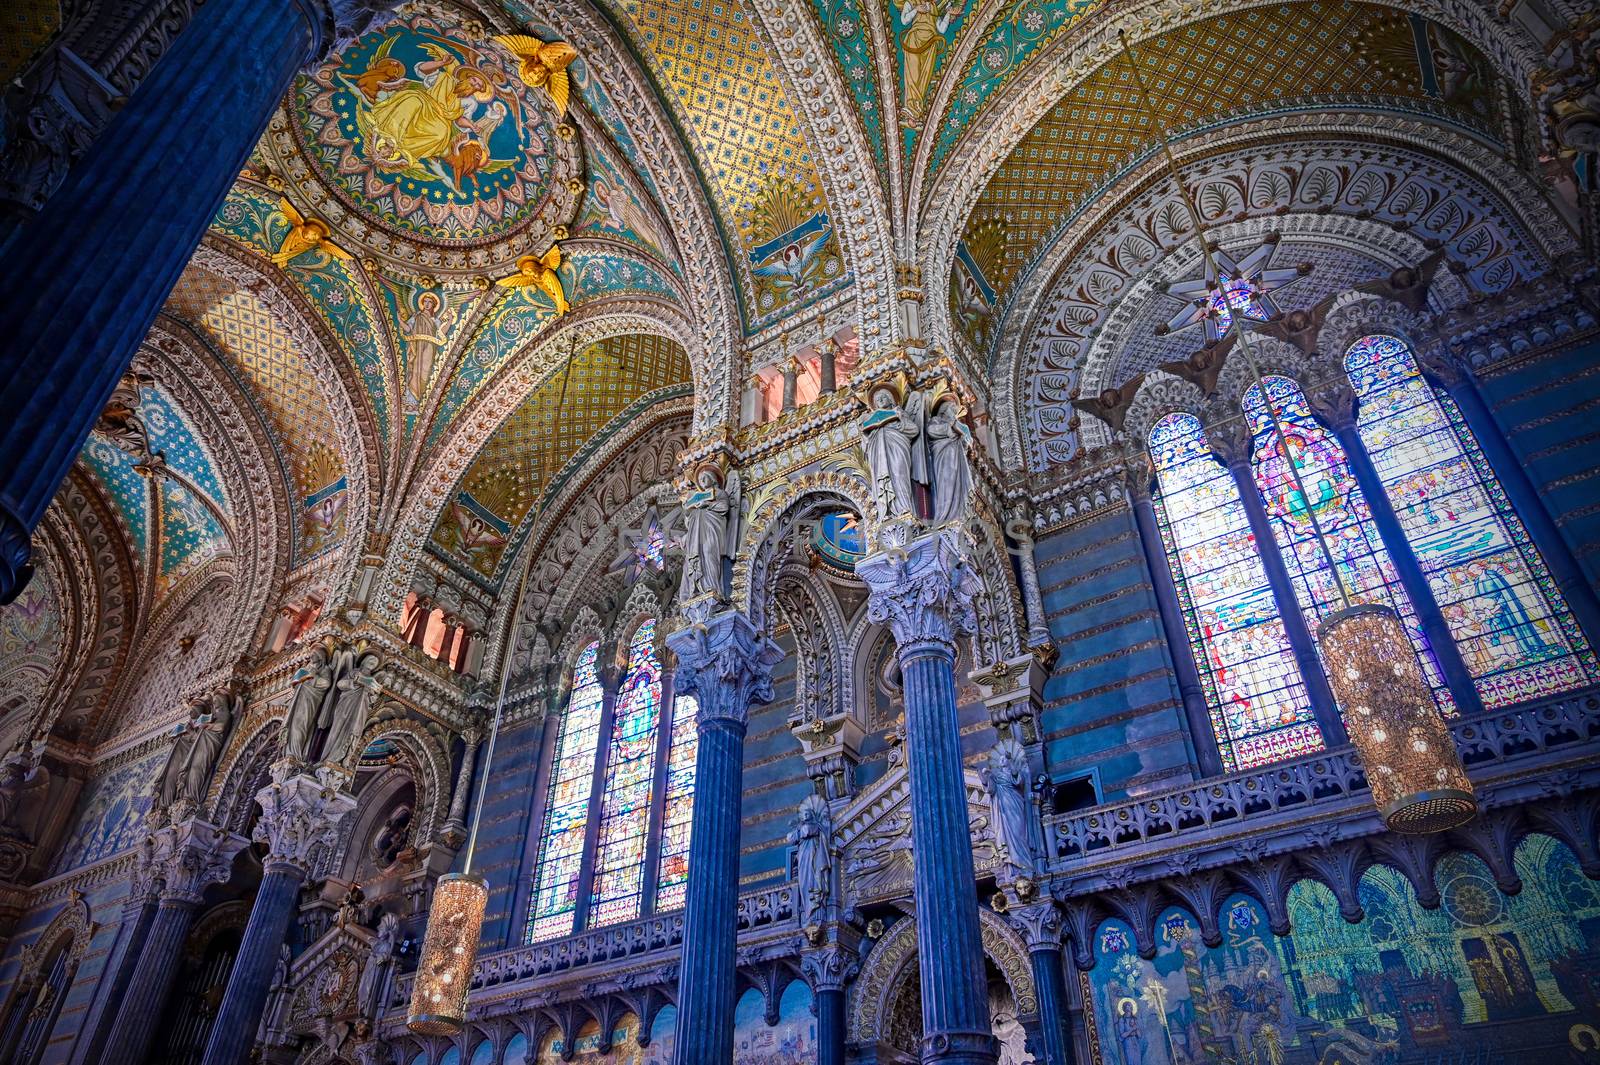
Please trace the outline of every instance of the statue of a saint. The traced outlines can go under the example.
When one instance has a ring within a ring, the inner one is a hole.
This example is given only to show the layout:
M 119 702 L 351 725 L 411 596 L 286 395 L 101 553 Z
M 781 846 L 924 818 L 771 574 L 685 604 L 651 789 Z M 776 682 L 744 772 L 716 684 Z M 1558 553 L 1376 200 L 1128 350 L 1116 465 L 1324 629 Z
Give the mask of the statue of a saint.
M 186 771 L 196 738 L 195 725 L 198 718 L 204 715 L 206 708 L 202 699 L 192 699 L 187 707 L 189 718 L 175 726 L 170 734 L 173 738 L 168 757 L 157 779 L 155 809 L 166 809 L 179 797 L 182 790 Z
M 345 668 L 335 685 L 337 693 L 329 714 L 329 728 L 322 752 L 322 761 L 344 766 L 351 756 L 351 748 L 363 731 L 367 717 L 377 693 L 378 683 L 375 676 L 380 664 L 380 658 L 370 651 L 361 654 L 352 667 Z M 343 652 L 351 656 L 355 652 Z
M 922 428 L 922 398 L 920 393 L 912 393 L 904 409 L 897 405 L 894 393 L 889 388 L 880 388 L 871 394 L 872 409 L 860 422 L 869 473 L 884 518 L 916 515 L 913 482 L 926 483 L 926 460 L 921 444 Z
M 968 452 L 971 442 L 971 431 L 961 419 L 955 401 L 947 401 L 937 406 L 925 429 L 932 455 L 933 523 L 939 525 L 965 517 L 972 486 L 972 477 Z
M 370 953 L 360 975 L 357 991 L 357 1007 L 369 1016 L 376 1016 L 382 1005 L 376 997 L 381 994 L 385 976 L 394 959 L 400 938 L 399 919 L 394 913 L 384 913 L 379 921 Z
M 811 793 L 802 801 L 788 839 L 797 849 L 800 925 L 805 928 L 821 923 L 832 895 L 832 819 L 827 803 L 819 794 Z
M 725 488 L 716 469 L 705 467 L 697 475 L 698 488 L 689 494 L 684 503 L 683 514 L 686 530 L 684 545 L 684 568 L 679 597 L 685 601 L 706 594 L 724 596 L 723 562 L 737 541 L 740 499 L 740 482 L 736 472 L 730 473 Z
M 1037 873 L 1032 833 L 1030 829 L 1030 800 L 1029 795 L 1030 771 L 1026 753 L 1015 739 L 1004 739 L 990 751 L 984 776 L 990 807 L 990 821 L 998 857 L 1011 876 L 1033 877 Z
M 31 840 L 44 798 L 39 792 L 48 785 L 49 771 L 39 764 L 44 742 L 32 742 L 25 736 L 0 762 L 0 830 L 7 830 Z
M 312 743 L 326 704 L 331 700 L 334 681 L 334 666 L 325 649 L 318 647 L 314 652 L 310 663 L 297 672 L 295 693 L 283 726 L 283 752 L 285 757 L 302 763 L 310 761 Z
M 225 689 L 213 694 L 208 707 L 191 722 L 189 749 L 176 797 L 199 804 L 204 801 L 211 777 L 229 733 L 240 708 L 240 699 Z

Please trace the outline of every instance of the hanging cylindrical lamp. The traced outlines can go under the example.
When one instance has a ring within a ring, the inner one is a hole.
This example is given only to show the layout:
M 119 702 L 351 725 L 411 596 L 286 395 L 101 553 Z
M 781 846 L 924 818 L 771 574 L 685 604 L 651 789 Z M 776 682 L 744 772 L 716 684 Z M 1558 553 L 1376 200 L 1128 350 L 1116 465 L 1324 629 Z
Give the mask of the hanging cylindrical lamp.
M 473 874 L 459 873 L 442 876 L 436 884 L 406 1026 L 419 1034 L 452 1036 L 460 1032 L 465 1021 L 466 1003 L 488 898 L 487 882 Z
M 1319 627 L 1319 647 L 1336 703 L 1343 712 L 1351 741 L 1361 756 L 1374 803 L 1390 830 L 1418 834 L 1444 831 L 1470 821 L 1477 813 L 1476 802 L 1453 736 L 1440 715 L 1401 617 L 1390 606 L 1354 602 L 1314 508 L 1305 511 L 1320 553 L 1337 590 L 1342 608 L 1326 616 Z M 1283 452 L 1294 488 L 1302 502 L 1311 500 L 1298 466 L 1287 450 L 1287 437 L 1242 322 L 1244 314 L 1232 311 L 1229 293 L 1223 290 L 1221 307 L 1229 308 L 1229 329 L 1260 391 L 1274 435 Z M 1183 181 L 1166 135 L 1159 139 L 1168 172 L 1189 213 L 1212 286 L 1222 282 L 1202 218 L 1191 192 Z M 1154 118 L 1144 80 L 1124 31 L 1118 35 L 1145 111 Z
M 488 899 L 487 881 L 471 872 L 486 787 L 504 708 L 518 621 L 522 618 L 526 593 L 530 584 L 533 556 L 530 552 L 521 577 L 502 661 L 499 692 L 479 778 L 461 872 L 442 875 L 436 883 L 406 1022 L 410 1030 L 427 1036 L 456 1036 L 464 1027 L 468 996 Z M 576 348 L 575 334 L 569 346 L 560 395 L 551 415 L 552 423 L 564 405 Z
M 1319 627 L 1319 644 L 1334 694 L 1345 713 L 1351 742 L 1360 754 L 1375 805 L 1389 828 L 1404 833 L 1434 833 L 1454 828 L 1472 819 L 1478 811 L 1476 802 L 1452 735 L 1437 709 L 1400 617 L 1389 607 L 1363 603 L 1329 614 Z

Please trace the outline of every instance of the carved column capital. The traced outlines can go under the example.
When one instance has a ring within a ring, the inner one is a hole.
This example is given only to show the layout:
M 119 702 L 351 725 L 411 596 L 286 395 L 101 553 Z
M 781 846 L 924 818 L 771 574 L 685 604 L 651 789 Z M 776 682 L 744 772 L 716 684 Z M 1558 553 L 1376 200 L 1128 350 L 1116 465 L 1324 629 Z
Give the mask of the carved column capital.
M 859 960 L 855 951 L 840 942 L 828 944 L 802 952 L 800 960 L 802 974 L 814 994 L 829 991 L 843 991 L 848 983 L 854 979 L 859 971 Z
M 956 532 L 946 530 L 916 539 L 902 547 L 889 547 L 859 561 L 855 571 L 869 587 L 869 620 L 889 626 L 901 652 L 919 644 L 936 643 L 953 650 L 956 638 L 976 631 L 976 617 L 973 603 L 979 581 L 966 559 Z
M 1313 414 L 1336 431 L 1351 429 L 1356 425 L 1359 407 L 1357 396 L 1347 379 L 1340 377 L 1331 380 L 1310 391 L 1307 396 L 1308 404 Z
M 1022 933 L 1030 951 L 1045 950 L 1059 950 L 1063 943 L 1064 918 L 1061 910 L 1054 900 L 1047 898 L 1011 907 L 1006 915 L 1012 925 Z
M 739 611 L 724 611 L 687 624 L 667 637 L 667 643 L 677 658 L 676 692 L 697 696 L 699 721 L 730 720 L 742 726 L 746 723 L 749 706 L 770 703 L 773 697 L 772 670 L 782 658 L 782 652 Z
M 226 882 L 230 875 L 233 860 L 249 843 L 244 837 L 226 831 L 198 818 L 190 819 L 158 829 L 141 846 L 134 879 L 134 890 L 142 901 L 158 891 L 161 898 L 198 904 L 205 888 L 210 885 Z
M 1208 420 L 1204 426 L 1206 442 L 1219 459 L 1231 470 L 1242 466 L 1247 467 L 1251 462 L 1254 444 L 1254 439 L 1243 414 L 1230 417 Z
M 274 767 L 273 781 L 258 792 L 255 799 L 263 811 L 254 831 L 255 841 L 267 843 L 269 850 L 268 862 L 297 866 L 303 871 L 309 871 L 335 847 L 343 822 L 356 807 L 356 799 L 343 789 L 349 783 L 349 774 L 327 765 L 317 767 L 316 774 L 298 773 L 287 775 L 282 762 Z

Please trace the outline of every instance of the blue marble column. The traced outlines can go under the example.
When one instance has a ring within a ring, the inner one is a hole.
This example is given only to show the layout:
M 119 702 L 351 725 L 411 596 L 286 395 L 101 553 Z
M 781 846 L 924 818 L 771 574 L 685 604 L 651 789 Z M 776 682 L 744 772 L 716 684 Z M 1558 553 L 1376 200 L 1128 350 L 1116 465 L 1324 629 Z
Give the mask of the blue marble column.
M 1415 557 L 1380 476 L 1367 453 L 1357 425 L 1358 401 L 1349 383 L 1335 381 L 1310 396 L 1313 411 L 1331 428 L 1344 451 L 1353 475 L 1366 500 L 1371 518 L 1391 559 L 1402 587 L 1416 612 L 1421 629 L 1461 714 L 1477 714 L 1484 709 L 1476 687 L 1422 570 Z
M 158 910 L 159 894 L 137 883 L 122 911 L 122 931 L 96 992 L 94 1004 L 84 1027 L 84 1035 L 77 1043 L 71 1060 L 76 1065 L 91 1065 L 100 1061 L 124 998 L 140 962 L 143 950 Z
M 350 773 L 323 764 L 315 777 L 286 762 L 273 766 L 273 781 L 256 794 L 262 813 L 253 834 L 270 849 L 263 864 L 264 872 L 203 1058 L 204 1065 L 243 1065 L 249 1059 L 282 945 L 286 941 L 295 913 L 299 890 L 309 871 L 333 848 L 344 823 L 357 803 L 344 789 L 348 785 Z
M 137 960 L 125 983 L 126 992 L 117 1008 L 109 1039 L 86 1060 L 108 1062 L 143 1062 L 156 1033 L 173 983 L 179 971 L 183 949 L 207 887 L 229 879 L 233 858 L 249 844 L 246 840 L 195 818 L 156 830 L 142 845 L 135 881 L 159 889 L 159 902 L 154 908 Z
M 855 569 L 869 587 L 869 619 L 889 626 L 895 639 L 903 680 L 914 855 L 914 882 L 923 1031 L 921 1061 L 993 1065 L 996 1056 L 985 980 L 969 816 L 958 722 L 954 670 L 957 636 L 971 633 L 976 625 L 972 602 L 978 580 L 965 561 L 960 532 L 944 530 L 868 556 Z
M 11 601 L 31 574 L 29 536 L 84 443 L 89 430 L 144 337 L 298 69 L 325 54 L 336 34 L 352 32 L 368 24 L 381 4 L 361 0 L 207 0 L 35 217 L 17 231 L 5 248 L 7 280 L 0 293 L 0 529 L 0 603 Z
M 1163 631 L 1173 664 L 1191 743 L 1200 776 L 1217 776 L 1224 771 L 1213 724 L 1176 587 L 1156 518 L 1153 499 L 1153 476 L 1146 457 L 1126 472 L 1125 484 L 1130 506 L 1134 515 L 1143 553 L 1156 597 Z
M 698 698 L 698 748 L 683 942 L 677 1005 L 676 1065 L 728 1065 L 733 1060 L 736 989 L 736 941 L 745 736 L 749 707 L 772 701 L 772 671 L 782 654 L 745 616 L 732 610 L 706 616 L 687 610 L 684 626 L 666 638 L 678 661 L 674 691 Z
M 834 942 L 803 952 L 801 956 L 801 969 L 813 993 L 817 1023 L 817 1065 L 844 1065 L 846 1037 L 845 1006 L 845 987 L 858 971 L 857 954 L 843 944 Z
M 1040 1034 L 1036 1061 L 1041 1065 L 1073 1065 L 1074 1059 L 1070 1031 L 1070 1011 L 1062 946 L 1062 913 L 1053 900 L 1044 899 L 1012 908 L 1008 915 L 1014 925 L 1021 929 L 1028 944 L 1037 1000 Z
M 1348 735 L 1328 683 L 1302 608 L 1276 538 L 1251 466 L 1253 440 L 1240 420 L 1222 425 L 1207 426 L 1207 441 L 1233 477 L 1266 575 L 1279 609 L 1279 614 L 1308 695 L 1315 718 L 1328 748 L 1348 743 Z
M 1424 358 L 1423 365 L 1429 377 L 1441 384 L 1456 405 L 1510 503 L 1522 521 L 1549 572 L 1590 643 L 1600 647 L 1600 600 L 1585 576 L 1566 539 L 1552 517 L 1523 464 L 1508 445 L 1505 434 L 1484 399 L 1470 371 L 1450 361 Z

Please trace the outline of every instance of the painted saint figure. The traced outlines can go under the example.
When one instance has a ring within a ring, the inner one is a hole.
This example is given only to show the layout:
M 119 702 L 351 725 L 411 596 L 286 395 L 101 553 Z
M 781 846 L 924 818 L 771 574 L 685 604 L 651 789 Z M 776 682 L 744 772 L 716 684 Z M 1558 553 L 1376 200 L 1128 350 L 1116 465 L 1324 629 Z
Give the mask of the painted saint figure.
M 903 58 L 902 93 L 903 116 L 901 123 L 904 128 L 920 129 L 926 117 L 928 99 L 937 65 L 948 45 L 944 35 L 961 7 L 944 0 L 908 0 L 900 6 L 900 24 L 905 27 L 899 40 Z
M 404 323 L 403 338 L 406 344 L 406 402 L 408 407 L 415 408 L 421 404 L 433 375 L 434 366 L 438 356 L 449 341 L 449 332 L 454 323 L 454 313 L 444 306 L 438 294 L 430 291 L 421 293 L 417 298 L 415 311 Z

